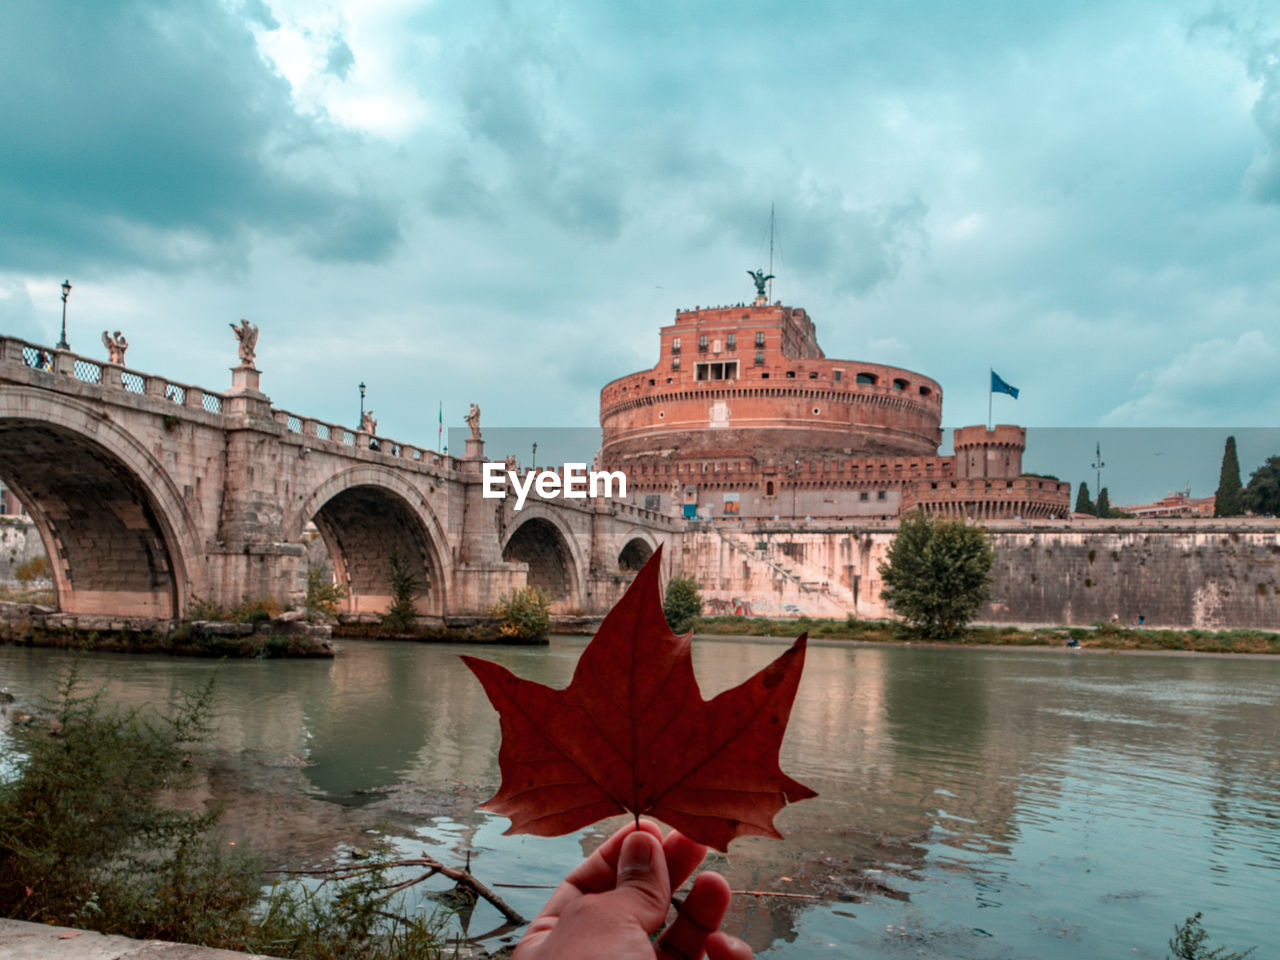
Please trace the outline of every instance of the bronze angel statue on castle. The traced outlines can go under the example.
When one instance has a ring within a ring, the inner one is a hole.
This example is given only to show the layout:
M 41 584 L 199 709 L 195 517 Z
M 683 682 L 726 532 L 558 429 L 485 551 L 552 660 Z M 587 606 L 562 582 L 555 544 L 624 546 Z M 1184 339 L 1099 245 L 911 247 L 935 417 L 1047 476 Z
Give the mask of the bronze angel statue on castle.
M 766 298 L 766 283 L 776 277 L 772 274 L 766 275 L 763 269 L 746 271 L 751 276 L 755 284 L 758 298 Z

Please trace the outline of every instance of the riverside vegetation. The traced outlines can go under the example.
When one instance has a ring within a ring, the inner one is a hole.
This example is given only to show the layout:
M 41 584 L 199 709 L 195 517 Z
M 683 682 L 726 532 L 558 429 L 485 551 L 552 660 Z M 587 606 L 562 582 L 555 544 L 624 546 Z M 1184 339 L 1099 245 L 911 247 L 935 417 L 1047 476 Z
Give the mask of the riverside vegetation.
M 0 785 L 0 915 L 33 922 L 60 924 L 140 938 L 174 940 L 303 960 L 433 960 L 445 955 L 441 915 L 417 913 L 397 891 L 402 885 L 377 863 L 329 886 L 288 879 L 265 890 L 261 863 L 250 851 L 225 847 L 217 835 L 218 810 L 188 812 L 172 802 L 195 783 L 204 767 L 198 750 L 208 735 L 214 691 L 213 681 L 160 714 L 134 709 L 118 713 L 104 709 L 99 694 L 84 694 L 74 666 L 65 677 L 47 723 L 12 730 L 21 754 Z
M 718 636 L 748 636 L 794 638 L 799 632 L 808 632 L 809 638 L 884 643 L 928 642 L 951 645 L 1060 646 L 1074 640 L 1082 647 L 1107 650 L 1189 651 L 1213 653 L 1245 653 L 1280 654 L 1280 633 L 1242 629 L 1219 631 L 1140 628 L 1100 621 L 1089 627 L 1054 626 L 1028 629 L 1011 626 L 967 626 L 952 636 L 938 637 L 907 624 L 884 620 L 860 620 L 851 615 L 844 620 L 803 617 L 785 620 L 728 616 L 696 619 L 693 626 L 695 633 Z

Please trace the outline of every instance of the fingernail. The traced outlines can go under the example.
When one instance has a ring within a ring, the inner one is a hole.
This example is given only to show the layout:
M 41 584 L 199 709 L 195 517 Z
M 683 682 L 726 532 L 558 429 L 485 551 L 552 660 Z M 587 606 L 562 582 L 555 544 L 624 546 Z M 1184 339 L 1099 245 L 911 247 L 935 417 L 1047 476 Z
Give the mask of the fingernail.
M 652 862 L 654 841 L 645 833 L 637 833 L 628 837 L 625 841 L 619 866 L 619 872 L 648 872 Z

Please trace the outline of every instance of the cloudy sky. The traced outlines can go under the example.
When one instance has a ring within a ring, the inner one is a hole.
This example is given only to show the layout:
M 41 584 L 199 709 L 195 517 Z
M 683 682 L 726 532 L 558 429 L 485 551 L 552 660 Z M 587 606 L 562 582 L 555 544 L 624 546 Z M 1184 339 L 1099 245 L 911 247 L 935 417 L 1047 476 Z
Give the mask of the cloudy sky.
M 486 426 L 592 426 L 602 383 L 655 362 L 658 330 L 680 308 L 750 299 L 748 269 L 768 264 L 769 205 L 777 207 L 774 297 L 810 310 L 827 356 L 900 364 L 942 382 L 948 426 L 986 421 L 988 367 L 1023 390 L 1018 401 L 996 396 L 996 420 L 1040 427 L 1262 427 L 1280 424 L 1280 5 L 1186 0 L 1053 4 L 1010 2 L 789 3 L 326 0 L 5 0 L 0 30 L 0 331 L 48 345 L 58 340 L 61 281 L 71 279 L 67 334 L 76 352 L 103 356 L 102 329 L 126 333 L 129 366 L 220 391 L 237 356 L 228 324 L 244 317 L 259 325 L 262 386 L 279 408 L 354 425 L 362 380 L 384 436 L 433 445 L 439 402 L 451 427 L 478 401 Z

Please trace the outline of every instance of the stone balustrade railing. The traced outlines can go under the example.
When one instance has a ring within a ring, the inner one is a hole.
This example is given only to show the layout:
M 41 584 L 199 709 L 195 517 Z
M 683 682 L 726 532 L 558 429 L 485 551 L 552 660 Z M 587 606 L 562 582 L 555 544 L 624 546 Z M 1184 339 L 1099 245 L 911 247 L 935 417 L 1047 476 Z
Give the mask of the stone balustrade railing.
M 0 363 L 13 363 L 57 375 L 65 375 L 84 383 L 96 384 L 108 389 L 121 389 L 126 392 L 165 399 L 179 405 L 213 414 L 222 414 L 223 395 L 157 375 L 132 370 L 120 365 L 80 356 L 69 351 L 46 347 L 8 336 L 0 338 Z
M 16 364 L 57 376 L 67 376 L 84 383 L 167 400 L 178 405 L 216 415 L 224 413 L 224 395 L 157 375 L 133 370 L 121 365 L 81 356 L 69 351 L 38 345 L 12 336 L 0 336 L 0 364 Z M 291 432 L 356 448 L 361 447 L 414 462 L 425 463 L 443 469 L 460 469 L 460 462 L 455 458 L 423 448 L 376 436 L 340 425 L 306 417 L 271 407 L 271 418 Z
M 456 458 L 423 448 L 378 436 L 364 431 L 354 431 L 344 426 L 302 416 L 283 410 L 272 408 L 272 417 L 274 421 L 283 425 L 288 431 L 307 437 L 313 437 L 353 447 L 363 447 L 384 454 L 416 462 L 426 463 L 444 469 L 458 469 L 459 463 Z

